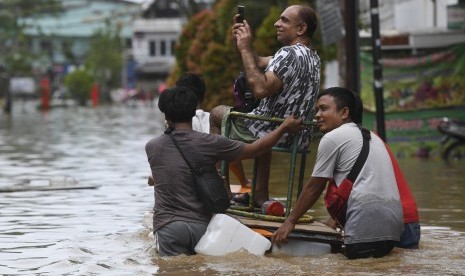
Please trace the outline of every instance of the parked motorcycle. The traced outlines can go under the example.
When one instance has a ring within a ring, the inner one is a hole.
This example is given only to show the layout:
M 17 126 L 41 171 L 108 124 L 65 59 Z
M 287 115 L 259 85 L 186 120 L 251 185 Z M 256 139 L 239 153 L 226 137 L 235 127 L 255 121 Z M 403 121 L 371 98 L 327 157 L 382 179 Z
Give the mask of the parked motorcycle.
M 443 119 L 438 125 L 437 129 L 444 135 L 440 143 L 441 143 L 440 149 L 442 150 L 442 158 L 447 162 L 452 163 L 452 162 L 465 164 L 465 121 L 461 121 L 447 118 L 443 118 Z

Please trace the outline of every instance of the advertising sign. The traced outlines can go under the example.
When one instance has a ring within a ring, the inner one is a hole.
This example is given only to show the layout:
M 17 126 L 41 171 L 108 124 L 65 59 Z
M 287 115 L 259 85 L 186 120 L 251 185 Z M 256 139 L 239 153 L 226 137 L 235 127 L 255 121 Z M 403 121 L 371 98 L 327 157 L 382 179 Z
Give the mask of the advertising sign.
M 383 56 L 382 62 L 383 68 L 384 102 L 386 134 L 388 142 L 404 147 L 404 152 L 416 151 L 423 148 L 433 149 L 438 146 L 441 135 L 437 130 L 438 122 L 444 117 L 465 120 L 465 45 L 462 44 L 424 55 L 412 56 L 405 56 L 394 58 Z M 375 121 L 375 101 L 373 89 L 373 77 L 371 53 L 361 52 L 361 69 L 362 87 L 361 96 L 365 107 L 364 125 L 372 129 L 376 129 Z
M 465 44 L 454 46 L 444 50 L 423 56 L 418 56 L 394 58 L 383 58 L 382 60 L 384 83 L 384 107 L 386 112 L 405 111 L 443 107 L 460 106 L 465 106 Z M 373 78 L 371 53 L 361 52 L 361 67 L 362 89 L 361 96 L 365 106 L 368 110 L 375 111 L 375 104 L 373 90 Z

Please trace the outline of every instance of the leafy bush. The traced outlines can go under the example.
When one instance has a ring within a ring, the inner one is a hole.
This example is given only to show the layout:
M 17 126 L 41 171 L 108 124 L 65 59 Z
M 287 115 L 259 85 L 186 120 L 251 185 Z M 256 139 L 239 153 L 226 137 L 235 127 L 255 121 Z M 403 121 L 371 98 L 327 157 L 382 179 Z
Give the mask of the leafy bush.
M 84 69 L 81 69 L 74 71 L 66 76 L 63 82 L 70 92 L 72 97 L 77 100 L 79 104 L 84 106 L 89 98 L 91 89 L 94 82 L 94 79 L 90 73 Z

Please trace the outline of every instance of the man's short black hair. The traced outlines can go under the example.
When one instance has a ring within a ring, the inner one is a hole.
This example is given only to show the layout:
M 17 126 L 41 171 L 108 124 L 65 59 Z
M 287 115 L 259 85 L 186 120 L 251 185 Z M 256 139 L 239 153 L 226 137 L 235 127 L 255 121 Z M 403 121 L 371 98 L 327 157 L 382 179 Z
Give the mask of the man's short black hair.
M 359 95 L 348 89 L 340 87 L 334 87 L 323 90 L 319 93 L 318 98 L 319 98 L 325 95 L 331 96 L 334 98 L 336 105 L 338 111 L 347 106 L 349 110 L 349 116 L 354 123 L 358 124 L 362 124 L 363 104 L 359 96 Z
M 183 122 L 190 122 L 195 115 L 197 104 L 197 97 L 193 91 L 186 87 L 179 86 L 181 87 L 168 88 L 159 96 L 158 106 L 161 112 L 165 114 L 166 118 L 174 123 Z
M 307 25 L 307 29 L 305 35 L 309 37 L 307 38 L 312 38 L 317 28 L 317 19 L 315 11 L 309 6 L 305 5 L 301 5 L 298 13 L 298 17 Z
M 205 84 L 201 76 L 200 75 L 188 72 L 189 73 L 184 73 L 176 82 L 176 86 L 181 86 L 186 87 L 190 89 L 195 93 L 198 98 L 198 102 L 201 103 L 203 102 L 205 95 L 205 91 L 206 89 Z

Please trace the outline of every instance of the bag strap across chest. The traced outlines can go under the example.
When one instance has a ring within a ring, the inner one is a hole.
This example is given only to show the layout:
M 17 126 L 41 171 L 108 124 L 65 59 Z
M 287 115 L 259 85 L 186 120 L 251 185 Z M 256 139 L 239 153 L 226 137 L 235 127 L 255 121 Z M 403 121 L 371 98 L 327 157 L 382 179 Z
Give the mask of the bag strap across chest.
M 200 174 L 200 172 L 194 168 L 190 162 L 188 160 L 179 146 L 178 142 L 176 140 L 171 132 L 166 132 L 164 133 L 168 134 L 171 139 L 178 150 L 185 161 L 189 167 L 193 174 L 198 175 Z
M 361 151 L 359 155 L 350 172 L 349 173 L 346 178 L 352 182 L 353 183 L 354 183 L 358 176 L 367 159 L 369 152 L 370 147 L 369 142 L 370 139 L 371 141 L 371 136 L 370 131 L 360 126 L 358 126 L 361 131 L 363 138 L 363 143 Z

